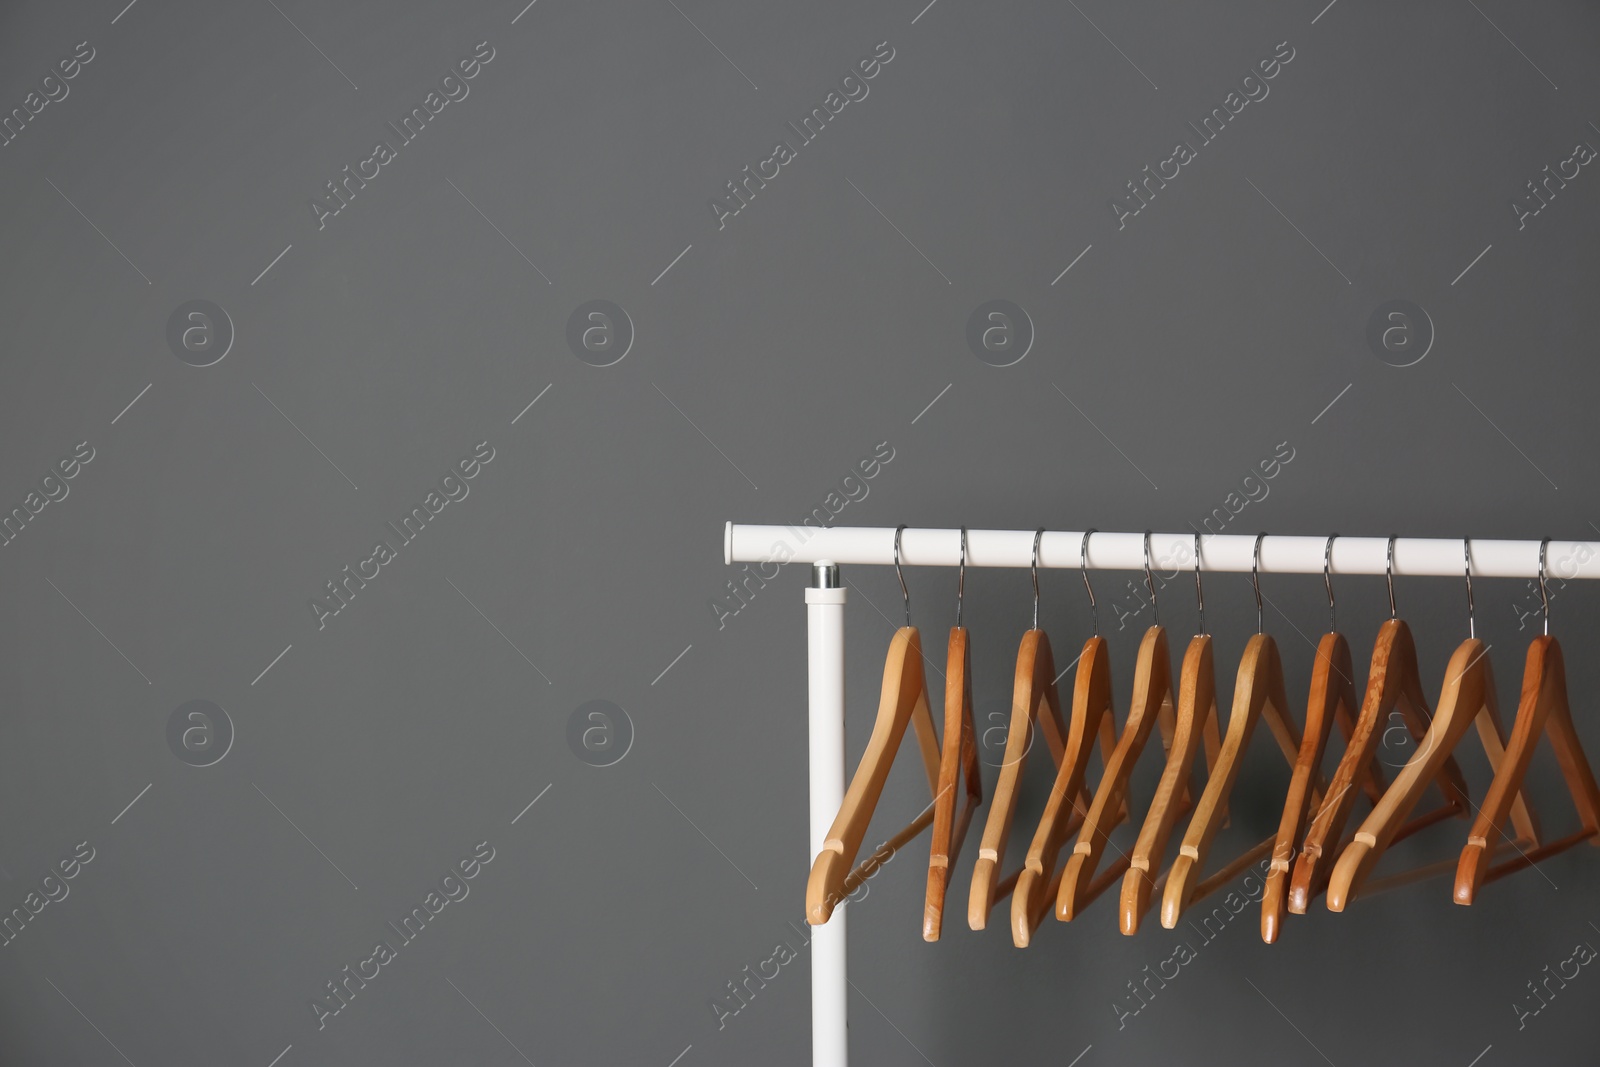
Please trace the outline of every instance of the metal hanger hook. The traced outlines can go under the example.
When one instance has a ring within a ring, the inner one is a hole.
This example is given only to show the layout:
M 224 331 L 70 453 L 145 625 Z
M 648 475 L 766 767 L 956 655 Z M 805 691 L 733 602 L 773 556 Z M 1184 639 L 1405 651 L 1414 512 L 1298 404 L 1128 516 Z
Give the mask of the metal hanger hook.
M 1263 604 L 1259 581 L 1259 569 L 1261 548 L 1263 540 L 1267 536 L 1266 532 L 1260 532 L 1256 538 L 1253 551 L 1252 568 L 1252 580 L 1258 616 L 1258 634 L 1262 634 L 1264 630 L 1264 621 Z
M 1083 533 L 1080 549 L 1080 573 L 1089 599 L 1094 629 L 1094 636 L 1099 636 L 1099 625 L 1096 599 L 1087 572 L 1087 550 L 1089 542 L 1089 536 L 1097 531 L 1092 528 Z
M 962 621 L 964 594 L 964 578 L 967 560 L 967 528 L 963 525 L 960 529 L 960 556 L 958 568 L 958 598 L 956 618 L 956 628 L 961 629 Z
M 905 627 L 911 627 L 909 604 L 909 592 L 901 568 L 901 534 L 908 527 L 904 525 L 896 527 L 893 544 L 893 562 L 902 592 L 904 602 L 905 620 Z
M 1159 617 L 1156 591 L 1152 575 L 1151 563 L 1152 559 L 1151 542 L 1152 531 L 1147 529 L 1144 533 L 1143 543 L 1144 553 L 1144 572 L 1147 588 L 1150 594 L 1152 610 L 1152 625 L 1159 625 Z
M 1205 622 L 1205 612 L 1201 574 L 1201 556 L 1202 538 L 1200 533 L 1197 529 L 1194 533 L 1194 544 L 1195 564 L 1194 569 L 1199 619 L 1199 634 L 1207 633 Z
M 1549 633 L 1549 599 L 1546 582 L 1547 548 L 1551 540 L 1547 538 L 1541 541 L 1540 548 L 1538 580 L 1543 610 L 1543 632 L 1547 637 Z
M 1335 599 L 1331 579 L 1331 550 L 1335 540 L 1339 535 L 1333 532 L 1327 539 L 1325 547 L 1324 579 L 1330 610 L 1330 633 L 1337 631 L 1336 620 Z
M 1472 563 L 1470 538 L 1463 538 L 1465 562 L 1465 572 L 1469 619 L 1469 637 L 1475 638 L 1475 614 L 1472 584 Z
M 1386 568 L 1385 572 L 1391 616 L 1391 620 L 1397 619 L 1397 613 L 1393 583 L 1394 573 L 1393 569 L 1394 547 L 1398 535 L 1392 535 L 1388 538 L 1386 558 Z
M 1040 544 L 1045 528 L 1040 528 L 1036 531 L 1033 542 L 1031 570 L 1033 590 L 1033 629 L 1038 630 L 1039 608 L 1039 597 L 1038 568 Z

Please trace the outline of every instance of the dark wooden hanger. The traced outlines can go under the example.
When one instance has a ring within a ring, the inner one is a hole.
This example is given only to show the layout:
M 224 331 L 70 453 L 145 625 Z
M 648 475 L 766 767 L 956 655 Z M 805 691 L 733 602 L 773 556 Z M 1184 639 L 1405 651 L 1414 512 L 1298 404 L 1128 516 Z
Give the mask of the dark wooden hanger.
M 1376 638 L 1360 712 L 1325 797 L 1312 820 L 1292 868 L 1287 905 L 1290 912 L 1303 915 L 1311 899 L 1324 891 L 1330 870 L 1344 843 L 1343 832 L 1361 786 L 1383 788 L 1383 775 L 1374 758 L 1381 724 L 1397 709 L 1409 733 L 1419 745 L 1428 730 L 1430 715 L 1418 668 L 1414 642 L 1407 624 L 1397 618 L 1393 586 L 1393 548 L 1396 537 L 1389 537 L 1386 570 L 1391 616 L 1381 627 Z M 1468 809 L 1466 782 L 1453 756 L 1446 756 L 1436 782 L 1445 800 L 1440 806 L 1416 818 L 1397 830 L 1394 840 L 1400 840 L 1443 819 L 1463 815 Z
M 1164 769 L 1123 878 L 1120 903 L 1120 928 L 1127 936 L 1136 933 L 1153 893 L 1157 891 L 1164 854 L 1175 822 L 1191 807 L 1190 798 L 1201 793 L 1192 765 L 1203 735 L 1206 742 L 1208 774 L 1215 765 L 1220 749 L 1212 638 L 1206 632 L 1201 574 L 1201 536 L 1197 531 L 1194 544 L 1195 576 L 1200 632 L 1191 639 L 1180 669 L 1175 729 Z
M 973 719 L 968 631 L 961 626 L 967 546 L 966 527 L 961 527 L 956 626 L 950 630 L 947 654 L 944 731 L 935 800 L 935 808 L 925 902 L 923 936 L 926 941 L 939 940 L 951 866 L 958 855 L 975 809 L 983 801 L 983 791 L 979 771 Z M 956 809 L 957 780 L 965 778 L 965 801 L 958 816 Z
M 1258 721 L 1265 720 L 1289 766 L 1294 767 L 1300 745 L 1299 730 L 1289 715 L 1281 662 L 1274 640 L 1263 632 L 1264 621 L 1258 571 L 1263 533 L 1256 538 L 1252 572 L 1258 615 L 1258 633 L 1248 642 L 1237 673 L 1232 707 L 1222 748 L 1191 818 L 1166 881 L 1162 899 L 1161 924 L 1172 930 L 1184 910 L 1193 902 L 1203 898 L 1269 852 L 1275 838 L 1268 838 L 1244 853 L 1204 882 L 1200 878 L 1212 844 L 1223 823 L 1225 802 L 1236 781 L 1248 743 Z M 1313 795 L 1321 784 L 1319 773 L 1313 775 Z
M 1059 888 L 1058 858 L 1062 845 L 1080 823 L 1090 803 L 1083 787 L 1093 739 L 1098 734 L 1104 763 L 1109 766 L 1115 744 L 1111 678 L 1107 643 L 1099 635 L 1097 606 L 1087 574 L 1087 550 L 1091 529 L 1082 536 L 1080 569 L 1095 622 L 1095 634 L 1086 641 L 1078 660 L 1065 753 L 1011 897 L 1011 922 L 1014 945 L 1027 948 Z
M 1357 707 L 1351 654 L 1347 640 L 1337 631 L 1334 596 L 1331 581 L 1331 552 L 1336 533 L 1326 540 L 1324 577 L 1330 608 L 1330 630 L 1319 641 L 1315 656 L 1303 735 L 1281 817 L 1262 896 L 1261 935 L 1264 943 L 1276 942 L 1286 913 L 1290 867 L 1300 846 L 1308 814 L 1316 802 L 1314 786 L 1333 725 L 1336 721 L 1348 745 L 1354 731 L 1354 717 Z M 1383 781 L 1375 765 L 1360 776 L 1373 805 L 1381 798 Z
M 994 904 L 1013 890 L 1020 872 L 1001 878 L 999 868 L 1004 859 L 1018 796 L 1018 785 L 1034 735 L 1035 723 L 1046 739 L 1050 756 L 1058 769 L 1063 762 L 1067 747 L 1066 727 L 1061 717 L 1053 660 L 1049 640 L 1038 624 L 1038 589 L 1037 564 L 1042 529 L 1035 534 L 1033 551 L 1034 625 L 1022 638 L 1015 667 L 1013 701 L 1003 762 L 995 788 L 972 877 L 968 906 L 968 922 L 973 931 L 984 929 Z
M 1422 741 L 1348 844 L 1341 851 L 1329 877 L 1326 900 L 1330 911 L 1341 911 L 1361 893 L 1366 879 L 1398 834 L 1422 794 L 1439 775 L 1470 724 L 1476 723 L 1480 740 L 1497 777 L 1505 761 L 1505 733 L 1500 720 L 1488 646 L 1470 635 L 1451 656 L 1436 713 Z M 1538 847 L 1538 828 L 1521 792 L 1510 803 L 1510 815 L 1517 834 L 1514 846 L 1523 849 Z M 1471 622 L 1470 544 L 1468 550 L 1469 627 L 1475 628 Z
M 1071 921 L 1125 873 L 1132 858 L 1125 854 L 1096 879 L 1096 872 L 1112 832 L 1127 814 L 1125 796 L 1130 776 L 1153 728 L 1159 724 L 1164 746 L 1170 749 L 1175 731 L 1169 650 L 1164 628 L 1156 621 L 1143 635 L 1136 661 L 1130 712 L 1083 822 L 1076 842 L 1061 875 L 1056 900 L 1056 918 L 1061 921 Z M 1155 617 L 1156 599 L 1153 577 L 1150 572 L 1150 532 L 1145 533 L 1145 576 Z
M 1459 858 L 1454 891 L 1456 903 L 1472 904 L 1480 887 L 1505 875 L 1534 864 L 1585 841 L 1600 845 L 1600 789 L 1582 748 L 1569 708 L 1563 655 L 1559 643 L 1548 634 L 1548 594 L 1545 582 L 1547 540 L 1540 544 L 1540 590 L 1545 612 L 1545 633 L 1532 641 L 1527 654 L 1518 710 L 1504 758 Z M 1535 746 L 1541 736 L 1548 738 L 1581 821 L 1578 832 L 1540 846 L 1496 866 L 1489 866 L 1495 844 L 1505 837 L 1501 828 L 1523 784 Z
M 806 894 L 806 921 L 815 926 L 826 922 L 837 905 L 845 899 L 862 877 L 862 872 L 851 869 L 907 727 L 913 724 L 931 793 L 936 796 L 940 766 L 940 748 L 928 705 L 919 631 L 909 624 L 909 596 L 899 567 L 901 526 L 895 533 L 895 565 L 906 601 L 906 625 L 898 629 L 891 641 L 885 666 L 878 713 L 865 751 L 810 872 Z M 886 848 L 897 849 L 929 825 L 935 814 L 932 802 L 921 814 L 890 840 Z

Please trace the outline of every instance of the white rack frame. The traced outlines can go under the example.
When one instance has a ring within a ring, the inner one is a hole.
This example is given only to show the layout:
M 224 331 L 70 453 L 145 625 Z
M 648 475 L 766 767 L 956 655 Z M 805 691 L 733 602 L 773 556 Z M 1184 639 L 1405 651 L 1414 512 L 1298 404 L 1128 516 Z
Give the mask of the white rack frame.
M 846 782 L 844 731 L 844 590 L 837 567 L 841 564 L 893 565 L 895 528 L 825 528 L 726 523 L 724 563 L 813 563 L 812 587 L 807 588 L 810 868 L 843 799 Z M 1328 555 L 1328 537 L 1271 535 L 1260 541 L 1259 574 L 1323 574 L 1326 558 L 1332 575 L 1465 576 L 1467 546 L 1463 539 L 1394 539 L 1390 566 L 1389 537 L 1336 537 Z M 811 934 L 813 1067 L 848 1067 L 846 906 Z M 1541 541 L 1471 540 L 1472 577 L 1534 579 L 1540 576 Z M 967 530 L 967 565 L 973 567 L 1029 567 L 1033 562 L 1035 531 Z M 904 528 L 899 542 L 902 566 L 957 566 L 961 559 L 960 530 Z M 1093 533 L 1087 541 L 1087 567 L 1092 570 L 1144 570 L 1146 533 Z M 1202 535 L 1200 570 L 1212 572 L 1251 572 L 1258 538 L 1252 535 Z M 1551 540 L 1545 549 L 1548 575 L 1562 579 L 1600 578 L 1600 548 L 1593 542 Z M 1167 580 L 1194 567 L 1194 534 L 1149 533 L 1153 566 Z M 1038 567 L 1051 569 L 1080 568 L 1083 531 L 1045 532 L 1039 536 Z

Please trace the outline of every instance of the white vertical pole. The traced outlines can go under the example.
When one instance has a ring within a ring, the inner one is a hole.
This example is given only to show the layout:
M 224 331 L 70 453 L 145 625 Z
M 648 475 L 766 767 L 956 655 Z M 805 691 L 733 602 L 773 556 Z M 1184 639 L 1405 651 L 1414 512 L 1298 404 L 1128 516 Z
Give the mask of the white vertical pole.
M 843 625 L 846 596 L 836 565 L 822 560 L 813 565 L 812 586 L 806 590 L 808 629 L 809 786 L 810 838 L 808 866 L 822 850 L 824 839 L 843 800 L 845 784 L 845 706 Z M 813 929 L 811 940 L 812 996 L 812 1042 L 814 1067 L 848 1067 L 846 938 L 847 908 L 838 907 L 826 924 Z

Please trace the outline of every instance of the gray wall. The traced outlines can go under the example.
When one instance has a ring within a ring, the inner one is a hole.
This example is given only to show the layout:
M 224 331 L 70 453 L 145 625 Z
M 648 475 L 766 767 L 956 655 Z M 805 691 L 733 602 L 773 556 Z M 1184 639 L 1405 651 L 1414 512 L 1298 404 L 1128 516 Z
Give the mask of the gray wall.
M 723 521 L 798 522 L 874 451 L 891 452 L 837 523 L 1178 530 L 1224 507 L 1228 531 L 1584 538 L 1595 526 L 1593 307 L 1599 16 L 1580 3 L 996 4 L 475 3 L 419 5 L 100 0 L 93 4 L 8 3 L 0 17 L 0 110 L 23 109 L 0 152 L 3 229 L 0 507 L 24 509 L 3 547 L 0 902 L 29 916 L 0 950 L 0 1060 L 20 1064 L 799 1064 L 809 1062 L 807 955 L 799 935 L 807 837 L 801 569 L 731 599 L 720 551 Z M 1251 910 L 1208 942 L 1193 930 L 1120 935 L 1109 901 L 1017 952 L 1000 926 L 975 935 L 961 923 L 972 846 L 957 871 L 947 938 L 921 942 L 922 842 L 893 859 L 852 906 L 852 1046 L 861 1064 L 1061 1063 L 1590 1063 L 1600 979 L 1585 969 L 1542 1003 L 1526 987 L 1600 937 L 1596 853 L 1579 848 L 1458 908 L 1441 880 L 1307 916 L 1265 947 Z M 1026 572 L 977 572 L 967 584 L 981 725 L 1007 706 L 1011 658 L 1030 611 Z M 851 758 L 863 744 L 899 591 L 888 569 L 854 568 L 848 612 Z M 1477 613 L 1510 705 L 1535 621 L 1525 583 L 1481 580 Z M 1467 626 L 1458 582 L 1400 580 L 1430 689 Z M 1326 603 L 1313 577 L 1268 581 L 1297 714 Z M 1558 585 L 1553 614 L 1592 751 L 1597 590 Z M 1270 833 L 1287 773 L 1260 737 L 1218 853 Z M 1224 676 L 1255 624 L 1247 581 L 1230 574 L 1206 587 Z M 1041 609 L 1063 663 L 1090 631 L 1076 576 L 1051 573 Z M 1362 663 L 1387 606 L 1379 578 L 1340 581 L 1340 619 Z M 1123 700 L 1141 627 L 1122 575 L 1099 576 Z M 913 613 L 936 650 L 953 613 L 953 573 L 910 573 Z M 783 940 L 800 955 L 720 1025 L 713 1003 Z M 1171 956 L 1181 937 L 1198 957 L 1134 1016 L 1126 985 Z M 969 320 L 992 299 L 1012 303 L 1011 354 L 968 345 Z M 925 802 L 910 766 L 896 769 L 875 835 Z M 1394 865 L 1452 856 L 1467 828 L 1454 822 L 1397 851 Z M 1573 819 L 1544 754 L 1535 798 L 1556 833 Z M 1191 592 L 1179 582 L 1160 601 L 1177 647 L 1194 627 Z M 1011 844 L 1024 849 L 1049 777 L 1036 759 Z M 377 971 L 336 1014 L 312 1006 L 330 981 Z M 838 112 L 809 143 L 790 127 L 838 91 Z M 1544 207 L 1525 187 L 1548 167 L 1569 176 Z M 747 164 L 771 179 L 715 209 Z M 1480 798 L 1488 765 L 1470 738 L 1462 761 Z M 1144 166 L 1171 179 L 1115 208 Z M 1294 455 L 1270 481 L 1244 479 L 1284 446 Z M 429 521 L 409 542 L 392 528 L 416 506 Z M 1194 128 L 1215 107 L 1229 120 L 1209 144 Z M 428 920 L 409 941 L 391 926 L 419 906 Z M 416 106 L 429 119 L 408 143 L 395 126 Z

